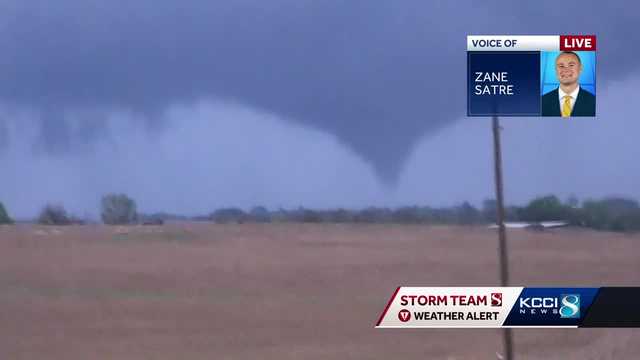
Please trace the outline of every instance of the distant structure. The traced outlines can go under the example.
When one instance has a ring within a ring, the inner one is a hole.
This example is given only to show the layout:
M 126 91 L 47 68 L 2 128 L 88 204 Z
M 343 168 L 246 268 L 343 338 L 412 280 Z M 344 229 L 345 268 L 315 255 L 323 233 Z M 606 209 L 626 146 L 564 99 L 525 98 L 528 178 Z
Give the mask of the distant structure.
M 164 220 L 160 218 L 155 217 L 151 217 L 153 218 L 145 219 L 142 223 L 142 225 L 162 225 L 164 224 Z
M 543 230 L 549 228 L 565 227 L 569 225 L 569 223 L 565 221 L 546 221 L 542 222 L 505 222 L 504 224 L 506 228 L 513 228 L 518 229 L 516 228 L 535 230 Z M 497 229 L 499 225 L 493 224 L 488 227 L 491 229 Z

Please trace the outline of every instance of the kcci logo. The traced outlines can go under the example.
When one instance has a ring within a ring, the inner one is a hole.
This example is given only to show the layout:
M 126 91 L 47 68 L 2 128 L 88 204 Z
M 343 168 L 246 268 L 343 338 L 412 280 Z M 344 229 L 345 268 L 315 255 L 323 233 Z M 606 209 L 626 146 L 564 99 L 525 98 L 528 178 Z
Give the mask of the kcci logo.
M 580 318 L 580 294 L 561 294 L 560 296 L 554 297 L 525 297 L 519 299 L 520 307 L 519 313 L 528 315 L 545 316 L 553 315 L 557 316 L 559 314 L 561 318 L 565 318 L 569 319 L 574 318 Z
M 561 297 L 561 302 L 562 306 L 560 308 L 560 314 L 561 318 L 580 318 L 580 295 L 576 294 L 562 294 Z

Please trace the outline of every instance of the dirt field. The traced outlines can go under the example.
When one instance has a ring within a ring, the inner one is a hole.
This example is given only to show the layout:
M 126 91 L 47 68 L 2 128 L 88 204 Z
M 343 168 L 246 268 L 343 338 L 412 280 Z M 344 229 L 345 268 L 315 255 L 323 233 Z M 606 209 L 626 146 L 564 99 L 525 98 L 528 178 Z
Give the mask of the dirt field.
M 302 225 L 280 224 L 250 225 L 172 224 L 161 227 L 136 227 L 124 228 L 100 226 L 44 227 L 25 225 L 0 227 L 0 359 L 344 359 L 495 359 L 502 346 L 498 329 L 374 329 L 374 325 L 394 289 L 400 285 L 427 286 L 497 286 L 496 232 L 484 228 L 372 225 Z M 531 286 L 565 286 L 637 285 L 640 278 L 640 237 L 579 230 L 562 229 L 542 233 L 514 230 L 508 231 L 513 284 Z M 517 359 L 637 359 L 640 352 L 640 330 L 620 329 L 520 329 L 514 331 Z

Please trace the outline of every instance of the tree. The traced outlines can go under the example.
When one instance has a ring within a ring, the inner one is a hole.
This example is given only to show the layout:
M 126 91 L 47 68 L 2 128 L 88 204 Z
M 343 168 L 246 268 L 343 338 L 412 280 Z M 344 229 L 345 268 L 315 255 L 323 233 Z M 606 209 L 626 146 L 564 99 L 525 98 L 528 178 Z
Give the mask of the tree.
M 14 222 L 13 221 L 9 216 L 2 202 L 0 202 L 0 224 L 11 224 Z
M 306 223 L 318 223 L 322 222 L 322 217 L 320 213 L 320 212 L 310 209 L 302 208 L 298 211 L 300 211 L 299 216 L 299 221 Z
M 483 201 L 482 212 L 482 217 L 484 221 L 493 223 L 497 222 L 497 201 L 494 199 L 487 199 Z
M 560 200 L 554 195 L 545 196 L 536 198 L 529 203 L 522 211 L 522 220 L 527 221 L 532 221 L 537 222 L 541 221 L 562 220 L 566 220 L 570 215 L 568 207 L 562 204 Z
M 393 211 L 387 208 L 368 207 L 357 212 L 353 218 L 354 222 L 367 223 L 384 223 L 389 222 L 393 220 Z
M 505 221 L 521 221 L 522 216 L 521 215 L 523 211 L 523 208 L 518 206 L 512 205 L 508 206 L 505 206 L 504 212 L 505 211 L 504 217 L 505 215 Z M 496 215 L 493 216 L 496 217 Z
M 480 212 L 468 202 L 465 202 L 457 208 L 457 222 L 460 224 L 467 225 L 477 223 L 480 218 Z
M 103 197 L 101 203 L 101 216 L 104 223 L 111 225 L 118 225 L 135 223 L 137 220 L 137 209 L 135 201 L 124 194 L 108 194 Z
M 422 222 L 422 218 L 420 208 L 416 206 L 404 206 L 406 207 L 401 207 L 394 210 L 392 214 L 392 221 L 399 223 L 414 223 L 414 224 Z
M 243 210 L 238 208 L 223 208 L 215 211 L 210 216 L 211 220 L 217 223 L 242 223 L 246 220 L 247 216 Z
M 596 229 L 616 231 L 636 231 L 640 230 L 640 206 L 636 200 L 615 197 L 611 197 L 600 200 L 588 200 L 584 202 L 582 212 L 583 221 L 585 225 Z
M 271 221 L 270 213 L 269 213 L 268 209 L 263 206 L 255 206 L 250 210 L 249 215 L 250 220 L 255 222 L 262 223 L 267 223 Z
M 47 204 L 42 210 L 38 218 L 38 223 L 44 225 L 67 225 L 71 224 L 71 219 L 62 205 L 57 205 Z
M 572 208 L 578 208 L 580 203 L 579 200 L 576 196 L 572 194 L 567 198 L 566 205 Z
M 325 221 L 336 223 L 341 223 L 352 222 L 353 220 L 353 216 L 350 211 L 347 210 L 342 208 L 327 211 L 326 216 L 327 220 Z

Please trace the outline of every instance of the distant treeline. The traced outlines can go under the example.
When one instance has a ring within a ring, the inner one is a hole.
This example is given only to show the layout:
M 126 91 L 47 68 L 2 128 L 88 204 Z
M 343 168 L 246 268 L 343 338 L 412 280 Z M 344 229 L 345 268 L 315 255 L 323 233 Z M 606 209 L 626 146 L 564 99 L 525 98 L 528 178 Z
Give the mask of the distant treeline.
M 281 222 L 310 223 L 387 223 L 410 224 L 439 224 L 466 225 L 496 223 L 496 200 L 485 200 L 479 209 L 467 202 L 451 207 L 409 206 L 395 208 L 379 207 L 370 207 L 356 210 L 339 208 L 322 210 L 306 208 L 270 210 L 262 206 L 257 206 L 247 211 L 240 208 L 220 208 L 207 215 L 191 217 L 166 213 L 142 214 L 136 213 L 136 202 L 123 194 L 108 194 L 102 198 L 101 209 L 102 221 L 107 224 L 137 224 L 159 225 L 167 221 L 212 221 L 216 223 L 258 223 Z M 536 222 L 558 220 L 566 221 L 571 225 L 611 231 L 640 231 L 640 204 L 635 200 L 622 197 L 610 197 L 596 200 L 590 199 L 580 202 L 576 197 L 571 197 L 564 201 L 553 195 L 536 198 L 524 206 L 506 206 L 505 211 L 506 221 Z M 38 218 L 38 223 L 55 225 L 78 224 L 86 222 L 69 215 L 61 205 L 46 205 Z M 0 205 L 0 224 L 13 222 L 1 202 Z
M 270 222 L 337 223 L 389 223 L 412 224 L 451 224 L 466 225 L 496 223 L 497 204 L 495 200 L 485 200 L 481 208 L 477 208 L 467 202 L 451 207 L 408 206 L 395 208 L 371 207 L 358 210 L 338 209 L 321 210 L 302 208 L 291 210 L 280 209 L 272 211 L 260 206 L 246 212 L 238 208 L 225 208 L 216 210 L 207 217 L 199 217 L 198 220 L 209 220 L 219 223 Z M 596 200 L 586 200 L 581 203 L 573 196 L 564 202 L 554 195 L 535 198 L 525 206 L 506 206 L 505 211 L 505 221 L 536 222 L 558 220 L 567 221 L 570 225 L 588 227 L 600 230 L 621 231 L 640 231 L 640 205 L 636 200 L 619 197 L 612 197 Z

